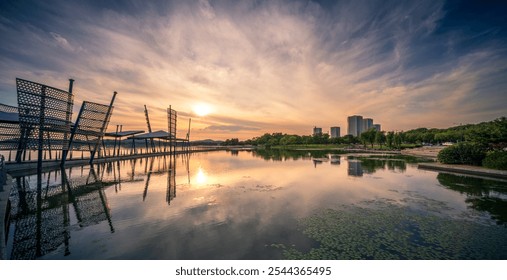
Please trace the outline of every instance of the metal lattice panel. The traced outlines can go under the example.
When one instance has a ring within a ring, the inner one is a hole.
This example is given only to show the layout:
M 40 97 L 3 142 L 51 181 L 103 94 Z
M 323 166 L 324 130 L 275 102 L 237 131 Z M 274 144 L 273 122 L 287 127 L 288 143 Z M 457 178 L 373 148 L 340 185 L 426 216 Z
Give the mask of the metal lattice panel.
M 72 145 L 72 149 L 76 148 L 82 150 L 95 150 L 99 140 L 104 136 L 106 130 L 114 107 L 107 105 L 84 101 L 77 122 L 76 120 L 77 127 L 75 131 L 74 137 Z
M 0 114 L 6 118 L 0 118 L 0 150 L 13 150 L 17 149 L 19 141 L 20 135 L 20 131 L 18 115 L 18 108 L 16 107 L 3 104 L 0 104 Z
M 0 122 L 0 150 L 16 150 L 18 146 L 20 135 L 20 133 L 19 124 L 3 123 Z
M 18 113 L 18 108 L 13 106 L 2 104 L 0 104 L 0 112 L 13 113 Z
M 168 120 L 168 131 L 169 137 L 170 147 L 172 150 L 174 146 L 175 148 L 176 132 L 177 118 L 177 114 L 176 110 L 173 109 L 172 110 L 170 106 L 167 110 Z
M 167 109 L 168 117 L 168 131 L 170 135 L 171 138 L 176 138 L 177 115 L 177 111 L 173 109 L 169 108 Z
M 20 150 L 33 149 L 39 150 L 50 149 L 67 149 L 71 128 L 73 97 L 72 93 L 37 83 L 17 78 L 16 81 L 17 87 L 18 101 L 19 121 L 21 133 Z

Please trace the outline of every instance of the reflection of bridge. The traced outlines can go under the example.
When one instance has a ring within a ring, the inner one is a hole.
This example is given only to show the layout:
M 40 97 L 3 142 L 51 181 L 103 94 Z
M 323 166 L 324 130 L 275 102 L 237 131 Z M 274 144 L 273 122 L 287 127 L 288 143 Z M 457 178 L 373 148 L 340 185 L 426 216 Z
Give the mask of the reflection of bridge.
M 105 185 L 97 179 L 95 171 L 91 168 L 87 177 L 79 177 L 68 179 L 65 170 L 55 172 L 54 176 L 60 178 L 59 182 L 51 178 L 52 172 L 39 176 L 34 187 L 28 177 L 17 177 L 17 192 L 13 192 L 11 199 L 13 206 L 11 216 L 12 224 L 14 228 L 13 245 L 10 259 L 33 259 L 41 257 L 55 250 L 64 244 L 64 256 L 71 253 L 69 244 L 70 234 L 71 207 L 73 208 L 79 227 L 86 227 L 107 221 L 111 232 L 114 232 L 111 216 L 104 190 Z M 45 188 L 41 179 L 45 181 Z
M 154 171 L 153 168 L 154 158 L 150 158 L 149 171 L 145 169 L 145 173 L 147 177 L 146 180 L 145 187 L 143 193 L 143 201 L 145 201 L 148 191 L 150 180 L 152 174 L 158 174 L 167 172 L 167 181 L 166 202 L 169 204 L 176 196 L 176 156 L 169 156 L 167 162 L 165 157 L 163 158 L 164 162 L 162 170 Z M 146 161 L 146 168 L 148 165 L 148 161 Z
M 98 165 L 98 172 L 100 175 L 100 181 L 104 184 L 109 184 L 114 185 L 116 192 L 121 191 L 121 184 L 127 182 L 139 182 L 144 180 L 140 176 L 146 177 L 145 184 L 142 196 L 144 202 L 146 198 L 149 190 L 151 175 L 158 175 L 167 174 L 167 185 L 166 200 L 168 204 L 176 197 L 176 155 L 166 156 L 152 157 L 140 160 L 136 159 L 127 161 L 132 167 L 125 177 L 121 177 L 121 166 L 122 161 L 111 162 Z M 182 160 L 187 169 L 187 176 L 189 176 L 189 170 L 188 172 L 190 154 L 182 154 Z M 144 165 L 141 170 L 135 170 L 138 162 Z M 156 161 L 159 164 L 155 164 Z
M 167 190 L 164 198 L 169 205 L 176 197 L 176 161 L 180 157 L 173 154 L 164 156 L 109 162 L 92 165 L 88 167 L 83 166 L 66 169 L 62 169 L 34 175 L 26 175 L 15 178 L 15 183 L 10 199 L 12 203 L 12 210 L 10 214 L 10 231 L 8 239 L 9 259 L 34 259 L 41 258 L 50 253 L 65 256 L 72 253 L 71 237 L 73 228 L 78 227 L 86 228 L 100 224 L 107 225 L 112 235 L 115 231 L 112 215 L 108 205 L 105 189 L 113 186 L 116 192 L 121 191 L 122 183 L 145 181 L 145 187 L 142 195 L 144 199 L 148 193 L 151 175 L 167 175 Z M 189 177 L 189 153 L 181 155 L 182 164 L 186 165 Z

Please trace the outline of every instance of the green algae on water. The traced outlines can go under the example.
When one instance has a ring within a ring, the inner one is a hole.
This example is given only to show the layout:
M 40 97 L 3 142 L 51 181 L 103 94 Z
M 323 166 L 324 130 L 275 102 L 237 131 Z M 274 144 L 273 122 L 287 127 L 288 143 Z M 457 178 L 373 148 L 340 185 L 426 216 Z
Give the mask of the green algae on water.
M 373 208 L 369 205 L 356 205 L 342 206 L 336 209 L 327 209 L 321 210 L 309 217 L 302 219 L 299 226 L 303 233 L 310 238 L 320 243 L 319 248 L 314 248 L 307 252 L 303 252 L 294 246 L 288 246 L 279 244 L 275 247 L 283 249 L 283 256 L 288 259 L 459 259 L 507 259 L 507 228 L 500 226 L 479 224 L 466 220 L 458 220 L 445 217 L 429 212 L 424 212 L 407 207 L 382 201 L 376 201 Z

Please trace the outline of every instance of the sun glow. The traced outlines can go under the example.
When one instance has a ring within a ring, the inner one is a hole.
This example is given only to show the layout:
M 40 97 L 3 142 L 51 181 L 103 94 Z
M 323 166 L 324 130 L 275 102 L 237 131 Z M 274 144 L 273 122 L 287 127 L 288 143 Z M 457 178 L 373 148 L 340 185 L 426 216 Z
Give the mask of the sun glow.
M 210 106 L 206 104 L 200 103 L 195 105 L 194 105 L 192 109 L 195 114 L 201 117 L 208 115 L 212 110 Z

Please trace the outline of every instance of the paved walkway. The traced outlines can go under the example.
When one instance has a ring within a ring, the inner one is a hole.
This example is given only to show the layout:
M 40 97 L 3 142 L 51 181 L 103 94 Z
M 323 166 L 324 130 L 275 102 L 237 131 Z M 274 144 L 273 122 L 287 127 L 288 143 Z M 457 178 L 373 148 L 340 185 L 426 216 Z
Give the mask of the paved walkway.
M 405 149 L 401 151 L 402 154 L 429 158 L 436 160 L 438 153 L 446 146 L 424 146 L 424 147 L 409 149 Z
M 37 173 L 37 161 L 32 161 L 30 162 L 17 163 L 13 162 L 8 162 L 5 166 L 8 173 L 15 177 L 23 175 L 29 175 Z M 110 157 L 96 158 L 93 164 L 98 163 L 111 162 L 134 159 L 161 156 L 168 156 L 171 154 L 168 152 L 162 152 L 158 153 L 151 153 L 141 154 L 123 155 L 114 157 Z M 43 172 L 60 168 L 60 160 L 47 160 L 42 163 L 43 168 Z M 77 166 L 89 165 L 89 159 L 81 159 L 76 159 L 66 161 L 65 168 Z M 209 152 L 212 151 L 224 150 L 227 148 L 221 147 L 216 148 L 205 149 L 195 150 L 190 150 L 189 153 Z M 176 151 L 175 154 L 183 154 L 187 153 L 187 151 Z
M 6 247 L 5 249 L 6 242 L 5 235 L 6 237 L 5 227 L 8 222 L 7 216 L 8 204 L 10 192 L 12 185 L 12 176 L 7 175 L 6 183 L 4 186 L 0 186 L 0 260 L 6 259 Z
M 456 165 L 436 163 L 419 163 L 417 168 L 423 169 L 439 171 L 443 171 L 474 175 L 490 177 L 494 178 L 507 179 L 507 171 L 503 170 L 499 170 L 491 169 L 486 168 L 477 166 L 461 165 Z

